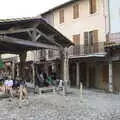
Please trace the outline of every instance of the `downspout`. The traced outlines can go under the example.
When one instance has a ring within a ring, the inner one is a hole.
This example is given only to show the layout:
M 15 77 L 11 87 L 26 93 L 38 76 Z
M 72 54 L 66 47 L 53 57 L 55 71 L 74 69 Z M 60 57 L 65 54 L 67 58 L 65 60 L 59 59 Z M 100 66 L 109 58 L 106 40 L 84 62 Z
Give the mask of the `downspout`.
M 111 16 L 110 12 L 111 8 L 110 10 L 110 0 L 108 0 L 108 17 L 109 21 L 108 19 L 109 29 L 109 35 L 111 32 L 111 17 L 110 14 Z
M 108 39 L 107 39 L 109 42 L 110 38 L 111 29 L 111 25 L 110 22 L 111 24 L 110 17 L 110 1 L 108 0 L 102 0 L 104 1 L 103 4 L 103 11 L 105 19 L 105 33 L 108 34 Z

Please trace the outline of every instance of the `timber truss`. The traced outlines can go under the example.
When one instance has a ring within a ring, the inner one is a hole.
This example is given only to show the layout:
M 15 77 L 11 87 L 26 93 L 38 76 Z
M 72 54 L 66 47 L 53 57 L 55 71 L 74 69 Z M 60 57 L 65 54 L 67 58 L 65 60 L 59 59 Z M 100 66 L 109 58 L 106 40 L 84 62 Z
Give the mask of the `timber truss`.
M 64 47 L 72 45 L 72 43 L 65 37 L 51 26 L 45 21 L 41 18 L 34 18 L 30 19 L 23 19 L 18 20 L 14 19 L 2 22 L 0 22 L 0 52 L 3 53 L 17 53 L 15 54 L 25 51 L 29 50 L 44 49 L 50 49 L 59 50 Z

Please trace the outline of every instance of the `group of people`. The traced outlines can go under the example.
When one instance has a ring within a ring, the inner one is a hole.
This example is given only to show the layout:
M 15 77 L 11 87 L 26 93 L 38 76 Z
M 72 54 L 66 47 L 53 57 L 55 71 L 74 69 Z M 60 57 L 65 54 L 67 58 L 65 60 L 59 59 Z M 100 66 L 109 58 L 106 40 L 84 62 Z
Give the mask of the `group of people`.
M 56 73 L 52 73 L 48 75 L 44 72 L 36 72 L 35 85 L 41 87 L 55 86 L 56 87 L 56 91 L 57 90 L 63 89 L 64 85 L 64 81 L 59 79 L 58 77 L 57 79 Z
M 44 72 L 39 71 L 41 72 L 36 72 L 35 83 L 35 85 L 39 85 L 37 86 L 42 87 L 53 85 L 55 85 L 56 78 L 56 74 L 54 73 L 53 73 L 49 75 L 48 75 Z
M 8 95 L 12 97 L 19 97 L 20 93 L 20 86 L 22 86 L 22 91 L 23 97 L 26 97 L 27 95 L 27 89 L 24 81 L 16 79 L 12 79 L 12 78 L 10 75 L 2 78 L 1 76 L 0 81 L 0 91 L 3 92 Z

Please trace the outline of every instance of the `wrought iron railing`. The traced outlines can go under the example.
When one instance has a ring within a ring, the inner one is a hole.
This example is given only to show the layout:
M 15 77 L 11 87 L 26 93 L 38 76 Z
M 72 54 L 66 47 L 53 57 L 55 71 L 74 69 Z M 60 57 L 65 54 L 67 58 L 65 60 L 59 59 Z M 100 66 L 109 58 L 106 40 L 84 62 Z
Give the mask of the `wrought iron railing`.
M 105 52 L 104 49 L 104 45 L 107 43 L 103 42 L 96 42 L 98 43 L 94 43 L 91 45 L 87 44 L 89 45 L 75 45 L 68 48 L 68 57 L 78 57 L 82 56 L 83 57 L 87 55 L 99 54 L 103 54 Z M 42 54 L 41 53 L 42 57 L 46 55 L 46 60 L 54 60 L 58 58 L 60 58 L 60 54 L 59 51 L 57 51 L 50 49 L 51 50 L 47 50 L 45 53 L 45 50 Z
M 107 45 L 111 44 L 120 43 L 120 33 L 113 33 L 108 36 L 107 34 L 106 38 L 107 42 L 99 42 L 93 43 L 91 46 L 90 44 L 86 45 L 75 45 L 68 48 L 68 56 L 71 57 L 78 57 L 83 56 L 83 57 L 87 55 L 98 54 L 103 53 L 105 52 L 104 47 Z M 42 57 L 40 58 L 44 58 L 46 55 L 46 60 L 53 60 L 57 58 L 61 58 L 60 57 L 59 51 L 49 50 L 46 52 L 44 51 L 41 53 Z
M 91 45 L 87 44 L 89 45 L 79 45 L 71 46 L 68 51 L 69 51 L 68 56 L 70 57 L 74 57 L 77 56 L 75 57 L 79 56 L 83 56 L 88 55 L 92 54 L 90 55 L 100 53 L 104 53 L 104 44 L 106 43 L 102 42 L 96 42 L 98 43 L 94 43 Z

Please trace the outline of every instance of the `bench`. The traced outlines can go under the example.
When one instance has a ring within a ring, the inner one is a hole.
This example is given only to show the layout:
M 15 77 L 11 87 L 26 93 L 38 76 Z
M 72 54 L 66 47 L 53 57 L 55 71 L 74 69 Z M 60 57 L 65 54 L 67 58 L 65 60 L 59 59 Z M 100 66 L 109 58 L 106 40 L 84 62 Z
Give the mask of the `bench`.
M 51 86 L 52 87 L 43 87 L 39 88 L 39 93 L 41 94 L 42 93 L 51 92 L 55 92 L 55 87 Z

